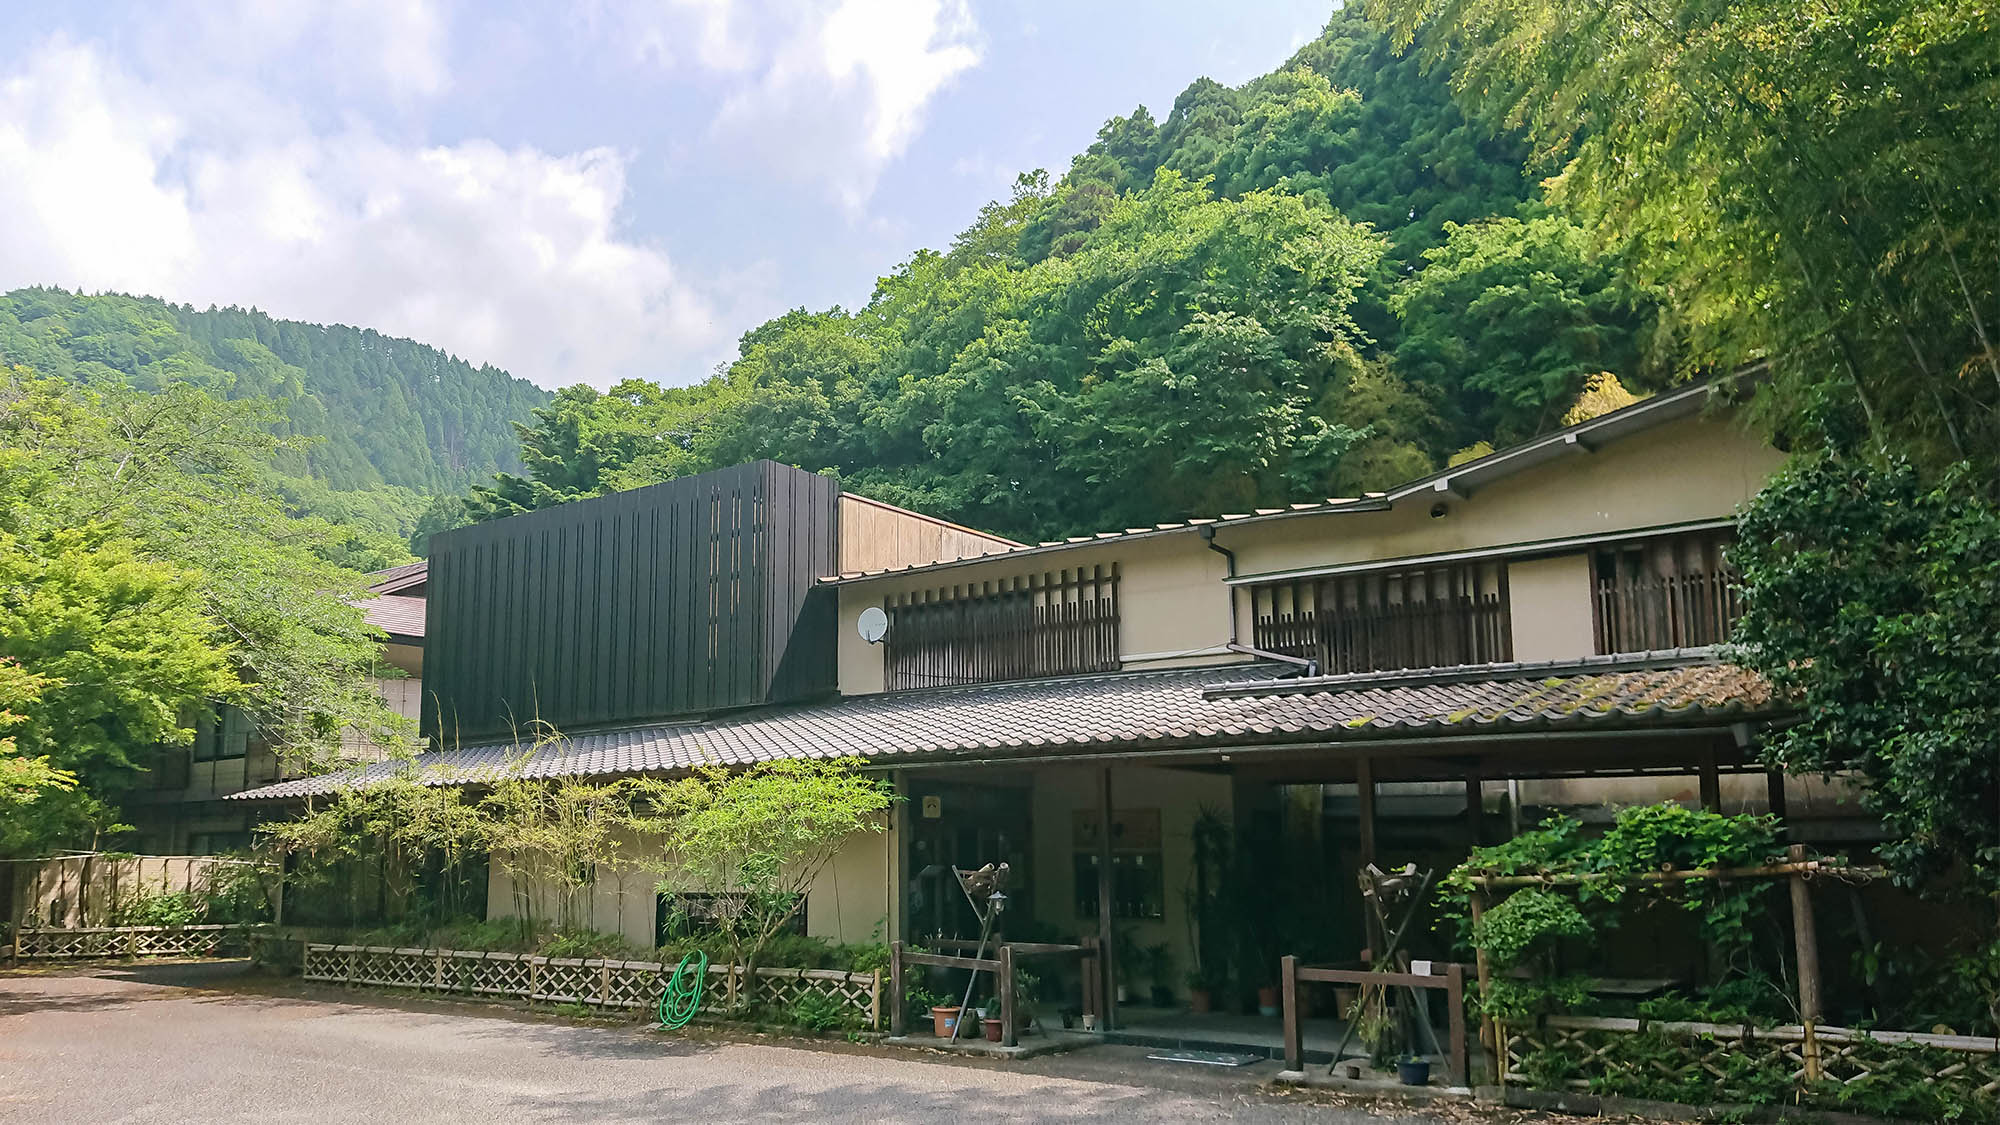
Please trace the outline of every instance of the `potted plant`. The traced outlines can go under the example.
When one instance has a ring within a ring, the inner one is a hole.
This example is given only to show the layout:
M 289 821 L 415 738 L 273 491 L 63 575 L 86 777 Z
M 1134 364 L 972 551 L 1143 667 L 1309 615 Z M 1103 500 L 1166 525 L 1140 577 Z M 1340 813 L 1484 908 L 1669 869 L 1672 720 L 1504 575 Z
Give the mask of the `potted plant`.
M 1203 965 L 1189 972 L 1186 978 L 1189 994 L 1191 1010 L 1197 1013 L 1205 1013 L 1213 1010 L 1215 995 L 1227 991 L 1228 983 L 1226 975 L 1213 968 Z
M 1038 1012 L 1041 981 L 1038 975 L 1018 967 L 1015 970 L 1015 1019 L 1017 1035 L 1028 1033 Z
M 1406 1086 L 1425 1086 L 1429 1084 L 1430 1061 L 1427 1057 L 1414 1054 L 1399 1055 L 1395 1060 L 1399 1082 Z
M 962 1009 L 955 1005 L 935 1005 L 930 1009 L 933 1021 L 934 1035 L 940 1038 L 949 1038 L 953 1036 Z
M 981 1019 L 981 1025 L 984 1037 L 989 1042 L 998 1043 L 1003 1040 L 1004 1020 L 997 1017 Z
M 1275 986 L 1262 986 L 1257 989 L 1257 999 L 1259 1015 L 1266 1017 L 1277 1017 L 1280 1013 L 1279 989 Z

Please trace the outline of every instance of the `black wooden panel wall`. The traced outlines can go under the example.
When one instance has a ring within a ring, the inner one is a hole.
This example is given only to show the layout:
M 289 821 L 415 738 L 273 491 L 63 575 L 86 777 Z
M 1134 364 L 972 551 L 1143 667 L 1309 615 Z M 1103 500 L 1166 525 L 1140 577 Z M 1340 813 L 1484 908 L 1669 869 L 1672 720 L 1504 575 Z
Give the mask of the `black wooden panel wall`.
M 829 479 L 768 461 L 762 461 L 444 533 L 432 539 L 424 672 L 424 730 L 445 747 L 520 731 L 525 738 L 536 718 L 563 730 L 705 712 L 826 693 L 834 688 L 834 605 L 812 582 L 837 568 L 837 485 Z

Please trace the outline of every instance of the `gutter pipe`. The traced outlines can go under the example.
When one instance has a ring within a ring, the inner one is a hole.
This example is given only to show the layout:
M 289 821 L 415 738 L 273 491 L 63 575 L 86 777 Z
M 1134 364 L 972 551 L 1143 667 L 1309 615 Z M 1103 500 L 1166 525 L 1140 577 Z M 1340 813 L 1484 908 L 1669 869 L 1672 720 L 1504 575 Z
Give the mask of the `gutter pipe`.
M 1224 646 L 1226 650 L 1259 658 L 1289 664 L 1302 669 L 1302 675 L 1309 678 L 1319 676 L 1319 667 L 1316 660 L 1278 653 L 1239 643 L 1239 632 L 1234 600 L 1235 587 L 1229 583 L 1236 578 L 1237 562 L 1234 552 L 1216 542 L 1214 524 L 1200 526 L 1199 533 L 1207 548 L 1221 555 L 1226 561 L 1225 589 L 1228 597 L 1228 640 Z

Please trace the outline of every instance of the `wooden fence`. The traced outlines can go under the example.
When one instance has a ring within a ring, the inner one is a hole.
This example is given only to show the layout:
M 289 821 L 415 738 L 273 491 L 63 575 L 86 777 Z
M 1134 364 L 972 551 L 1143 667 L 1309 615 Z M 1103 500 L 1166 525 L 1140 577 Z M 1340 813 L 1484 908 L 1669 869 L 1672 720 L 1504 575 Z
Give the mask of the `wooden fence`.
M 554 958 L 518 953 L 306 943 L 303 956 L 303 980 L 409 989 L 426 992 L 579 1004 L 598 1008 L 652 1011 L 675 966 L 658 962 L 602 959 Z M 849 1006 L 871 1030 L 882 1027 L 882 973 L 865 973 L 815 969 L 759 968 L 747 993 L 748 1003 L 788 1010 L 810 995 L 829 997 Z M 726 995 L 733 980 L 742 989 L 743 972 L 740 966 L 711 964 L 709 997 Z
M 993 945 L 993 958 L 911 951 L 900 941 L 891 943 L 890 1025 L 893 1036 L 908 1035 L 906 993 L 911 968 L 924 966 L 991 973 L 1000 1012 L 1003 1047 L 1015 1047 L 1024 1021 L 1018 1008 L 1016 966 L 1022 959 L 1039 957 L 1049 962 L 1079 960 L 1083 1012 L 1094 1015 L 1102 1011 L 1102 964 L 1094 938 L 1080 944 L 1004 942 Z M 936 943 L 942 948 L 971 949 L 977 953 L 983 943 L 942 938 Z M 983 1030 L 970 1028 L 960 1038 L 977 1038 Z M 947 1003 L 955 1008 L 957 1001 L 948 999 Z
M 1453 1085 L 1470 1085 L 1470 1058 L 1465 1016 L 1465 967 L 1456 963 L 1445 964 L 1442 973 L 1422 974 L 1300 965 L 1295 955 L 1281 957 L 1281 1004 L 1286 1071 L 1304 1071 L 1303 1010 L 1299 996 L 1300 983 L 1325 983 L 1378 989 L 1407 988 L 1413 1003 L 1417 1002 L 1415 989 L 1434 989 L 1444 991 L 1448 1028 L 1444 1063 Z
M 264 924 L 203 924 L 199 925 L 49 928 L 22 928 L 15 932 L 11 955 L 14 960 L 64 960 L 130 957 L 191 957 L 247 954 L 250 934 L 268 932 L 273 928 Z
M 1505 1084 L 1532 1085 L 1554 1065 L 1567 1075 L 1562 1084 L 1574 1089 L 1598 1088 L 1621 1079 L 1639 1081 L 1674 1080 L 1691 1070 L 1716 1085 L 1719 1100 L 1728 1100 L 1730 1076 L 1741 1071 L 1745 1061 L 1781 1068 L 1789 1075 L 1795 1096 L 1804 1096 L 1829 1081 L 1849 1085 L 1870 1077 L 1892 1077 L 1900 1081 L 1945 1083 L 1988 1097 L 2000 1097 L 2000 1039 L 1892 1031 L 1866 1031 L 1810 1024 L 1770 1027 L 1549 1015 L 1531 1028 L 1502 1027 Z M 1645 1047 L 1641 1037 L 1656 1045 L 1661 1038 L 1682 1048 L 1668 1055 Z
M 885 605 L 890 621 L 885 658 L 887 689 L 893 691 L 1118 670 L 1119 666 L 1118 566 L 1111 564 L 893 596 Z

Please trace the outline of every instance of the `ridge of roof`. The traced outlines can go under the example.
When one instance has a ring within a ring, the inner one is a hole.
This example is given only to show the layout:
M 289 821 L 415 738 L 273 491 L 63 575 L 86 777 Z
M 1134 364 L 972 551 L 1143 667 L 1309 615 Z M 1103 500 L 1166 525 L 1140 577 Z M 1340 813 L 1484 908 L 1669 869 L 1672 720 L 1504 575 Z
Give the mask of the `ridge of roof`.
M 1657 670 L 1723 663 L 1722 646 L 1701 646 L 1552 660 L 1494 662 L 1438 668 L 1406 669 L 1275 678 L 1264 681 L 1217 684 L 1204 688 L 1204 699 L 1286 694 L 1315 694 L 1361 687 L 1424 687 L 1477 682 Z
M 1097 544 L 1184 533 L 1206 526 L 1217 527 L 1270 521 L 1314 514 L 1381 511 L 1410 496 L 1433 493 L 1468 495 L 1471 489 L 1578 449 L 1592 451 L 1600 445 L 1696 413 L 1705 405 L 1710 394 L 1758 371 L 1756 367 L 1700 380 L 1478 458 L 1423 476 L 1384 492 L 1368 492 L 1357 498 L 1333 498 L 1160 524 L 1153 527 L 1099 532 L 1027 545 L 963 559 L 872 570 L 843 572 L 818 578 L 820 585 L 843 585 L 885 577 L 921 574 L 1017 556 L 1057 552 L 1082 544 Z
M 369 579 L 368 589 L 373 593 L 382 594 L 393 593 L 427 581 L 428 559 L 420 559 L 413 562 L 367 573 L 364 577 Z
M 1423 684 L 1414 676 L 1310 685 L 1306 691 L 1270 692 L 1271 679 L 1243 683 L 1248 691 L 1210 693 L 1219 675 L 1268 671 L 1264 665 L 1232 665 L 1035 680 L 848 697 L 831 702 L 759 708 L 702 722 L 649 725 L 576 734 L 547 746 L 500 743 L 433 752 L 416 759 L 417 779 L 428 785 L 480 784 L 508 778 L 603 777 L 674 774 L 708 766 L 741 767 L 785 759 L 858 759 L 867 766 L 1164 754 L 1169 759 L 1261 748 L 1336 749 L 1344 745 L 1382 739 L 1433 739 L 1658 729 L 1700 731 L 1781 713 L 1761 676 L 1703 653 L 1591 662 L 1533 663 L 1466 670 L 1462 679 L 1436 669 Z M 225 798 L 257 800 L 312 796 L 394 775 L 403 765 L 378 763 L 358 770 L 279 783 Z

